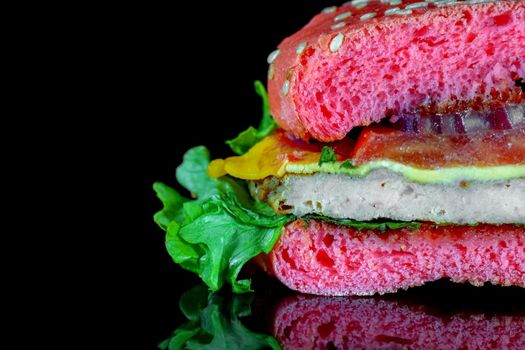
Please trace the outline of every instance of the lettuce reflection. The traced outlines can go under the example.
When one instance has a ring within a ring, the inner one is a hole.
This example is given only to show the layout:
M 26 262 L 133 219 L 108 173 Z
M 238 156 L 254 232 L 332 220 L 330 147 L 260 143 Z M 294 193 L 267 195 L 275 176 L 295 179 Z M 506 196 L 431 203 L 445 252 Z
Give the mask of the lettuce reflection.
M 215 293 L 209 293 L 206 285 L 199 285 L 184 293 L 179 302 L 179 307 L 188 321 L 174 332 L 170 338 L 159 344 L 159 348 L 163 350 L 196 349 L 226 349 L 230 350 L 237 349 L 255 350 L 262 349 L 280 349 L 276 340 L 271 336 L 252 332 L 244 326 L 240 319 L 251 315 L 250 306 L 254 297 L 254 294 L 232 295 L 228 297 Z

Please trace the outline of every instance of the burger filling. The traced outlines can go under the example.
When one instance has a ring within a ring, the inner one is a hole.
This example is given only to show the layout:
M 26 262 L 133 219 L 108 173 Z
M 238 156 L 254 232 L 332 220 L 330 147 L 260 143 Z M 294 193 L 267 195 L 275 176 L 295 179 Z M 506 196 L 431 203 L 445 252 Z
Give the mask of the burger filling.
M 278 214 L 292 214 L 299 217 L 318 215 L 331 218 L 368 221 L 385 219 L 403 221 L 427 221 L 443 224 L 525 224 L 525 128 L 525 104 L 501 107 L 480 112 L 472 110 L 430 117 L 407 115 L 392 117 L 389 122 L 366 127 L 340 141 L 331 143 L 303 142 L 280 130 L 266 137 L 242 156 L 213 161 L 209 169 L 210 176 L 218 177 L 226 174 L 249 181 L 251 194 L 259 200 L 267 201 Z

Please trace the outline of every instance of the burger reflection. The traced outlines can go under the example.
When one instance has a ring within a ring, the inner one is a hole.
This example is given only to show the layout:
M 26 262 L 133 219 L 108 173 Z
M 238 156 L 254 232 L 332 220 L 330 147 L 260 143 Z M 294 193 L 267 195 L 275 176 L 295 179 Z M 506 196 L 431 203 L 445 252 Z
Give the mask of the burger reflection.
M 479 313 L 460 313 L 449 315 L 434 314 L 422 305 L 409 305 L 393 300 L 366 298 L 343 298 L 295 296 L 284 301 L 279 306 L 274 319 L 274 334 L 284 349 L 525 349 L 525 316 L 489 315 Z
M 518 288 L 456 286 L 446 282 L 438 282 L 426 287 L 389 296 L 373 297 L 328 297 L 301 295 L 280 295 L 269 288 L 255 294 L 235 295 L 208 293 L 205 286 L 197 286 L 181 297 L 180 308 L 189 321 L 177 329 L 170 338 L 158 345 L 162 349 L 390 349 L 525 349 L 525 291 Z

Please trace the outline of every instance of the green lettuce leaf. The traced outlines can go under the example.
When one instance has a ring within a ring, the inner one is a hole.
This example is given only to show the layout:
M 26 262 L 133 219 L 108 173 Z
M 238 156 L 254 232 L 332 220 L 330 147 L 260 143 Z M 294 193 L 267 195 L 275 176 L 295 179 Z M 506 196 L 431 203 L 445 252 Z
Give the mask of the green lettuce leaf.
M 264 86 L 259 80 L 254 82 L 256 93 L 262 98 L 263 104 L 263 116 L 258 128 L 257 129 L 251 126 L 249 128 L 242 132 L 235 138 L 226 142 L 235 154 L 240 155 L 244 154 L 257 143 L 277 129 L 278 126 L 270 114 L 269 107 L 268 96 Z
M 222 349 L 226 350 L 237 349 L 254 350 L 271 348 L 275 350 L 282 349 L 276 340 L 269 335 L 253 333 L 242 324 L 240 318 L 252 315 L 250 307 L 254 295 L 233 295 L 230 299 L 217 294 L 210 294 L 205 286 L 201 285 L 186 292 L 180 299 L 179 306 L 184 315 L 189 321 L 174 332 L 170 338 L 159 344 L 160 350 L 203 349 Z
M 175 190 L 161 183 L 154 184 L 154 189 L 164 205 L 163 209 L 155 215 L 155 220 L 166 232 L 166 247 L 173 260 L 184 268 L 199 275 L 212 291 L 217 291 L 226 283 L 230 284 L 234 292 L 241 293 L 250 291 L 250 280 L 237 280 L 242 267 L 254 257 L 263 252 L 268 253 L 276 242 L 285 223 L 293 218 L 276 215 L 267 204 L 253 201 L 243 183 L 227 177 L 218 180 L 208 177 L 207 170 L 210 159 L 208 150 L 202 146 L 189 150 L 185 155 L 183 163 L 177 170 L 177 178 L 180 184 L 191 193 L 194 200 L 186 199 Z
M 357 168 L 352 164 L 351 160 L 348 159 L 346 160 L 342 163 L 341 162 L 340 168 L 343 169 L 352 169 Z
M 164 207 L 163 209 L 154 215 L 154 220 L 162 229 L 167 230 L 167 228 L 172 221 L 176 221 L 181 222 L 183 218 L 181 215 L 183 213 L 179 210 L 187 199 L 182 196 L 176 191 L 168 186 L 161 183 L 155 183 L 153 187 L 158 197 L 161 201 Z
M 367 229 L 374 230 L 379 230 L 383 232 L 387 230 L 394 229 L 407 228 L 411 230 L 415 230 L 420 229 L 421 223 L 415 221 L 411 222 L 383 221 L 375 221 L 363 222 L 350 219 L 338 219 L 330 218 L 325 216 L 317 215 L 308 215 L 302 218 L 307 222 L 310 220 L 318 220 L 356 229 L 359 230 Z
M 321 155 L 318 164 L 320 166 L 324 163 L 328 163 L 337 161 L 335 152 L 333 148 L 328 146 L 324 146 L 321 151 Z
M 203 145 L 189 150 L 183 157 L 183 163 L 176 169 L 176 177 L 178 182 L 185 188 L 190 191 L 193 198 L 202 198 L 212 194 L 218 193 L 217 186 L 221 185 L 218 180 L 211 178 L 207 175 L 208 167 L 210 160 L 210 155 L 208 150 Z

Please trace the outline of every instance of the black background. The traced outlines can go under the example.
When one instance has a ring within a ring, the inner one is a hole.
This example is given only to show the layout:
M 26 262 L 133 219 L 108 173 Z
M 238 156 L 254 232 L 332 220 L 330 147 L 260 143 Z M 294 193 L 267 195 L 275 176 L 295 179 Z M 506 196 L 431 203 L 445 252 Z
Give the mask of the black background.
M 123 18 L 125 23 L 113 43 L 118 46 L 123 39 L 128 51 L 114 65 L 119 72 L 119 86 L 124 86 L 123 109 L 117 113 L 121 121 L 110 135 L 117 135 L 122 144 L 112 148 L 115 152 L 111 168 L 117 167 L 118 174 L 115 180 L 120 184 L 125 183 L 118 205 L 122 205 L 125 218 L 110 234 L 118 243 L 115 249 L 120 252 L 116 262 L 116 270 L 109 277 L 109 284 L 116 287 L 113 302 L 120 306 L 112 335 L 121 346 L 125 343 L 133 344 L 133 348 L 153 348 L 184 321 L 178 309 L 178 299 L 182 293 L 198 282 L 196 277 L 182 270 L 173 263 L 164 248 L 164 233 L 153 223 L 152 216 L 161 206 L 152 189 L 153 182 L 160 180 L 175 187 L 174 170 L 181 161 L 183 153 L 192 146 L 205 145 L 210 149 L 213 157 L 222 157 L 230 154 L 224 142 L 251 125 L 257 126 L 261 116 L 261 101 L 252 88 L 255 79 L 266 83 L 267 57 L 285 37 L 292 34 L 308 22 L 312 16 L 328 5 L 336 5 L 321 0 L 299 1 L 272 1 L 221 2 L 177 2 L 176 6 L 152 8 L 134 8 L 129 18 Z M 107 203 L 111 210 L 116 203 Z

